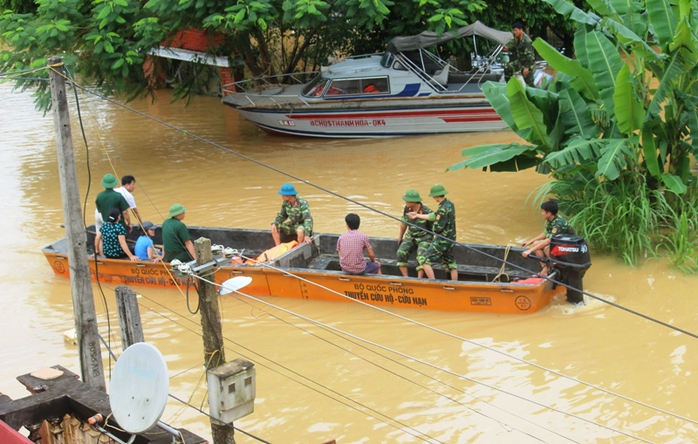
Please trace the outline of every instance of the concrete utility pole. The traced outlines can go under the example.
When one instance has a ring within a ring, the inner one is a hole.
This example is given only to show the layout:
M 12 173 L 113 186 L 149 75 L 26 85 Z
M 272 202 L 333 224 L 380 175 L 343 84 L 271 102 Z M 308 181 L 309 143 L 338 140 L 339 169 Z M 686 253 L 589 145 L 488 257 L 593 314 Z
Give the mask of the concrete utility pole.
M 201 320 L 204 348 L 204 359 L 206 370 L 215 368 L 225 363 L 225 354 L 217 291 L 215 285 L 200 280 L 198 284 L 200 302 Z M 228 426 L 211 422 L 212 438 L 214 444 L 235 444 L 234 429 Z M 197 266 L 203 265 L 213 261 L 210 238 L 199 238 L 194 242 Z M 212 268 L 209 274 L 200 276 L 209 281 L 213 281 L 215 272 Z
M 50 73 L 50 83 L 56 136 L 60 186 L 67 242 L 71 286 L 82 379 L 91 388 L 106 391 L 100 343 L 97 335 L 98 329 L 88 262 L 86 245 L 87 241 L 82 219 L 76 172 L 69 112 L 65 85 L 64 70 L 61 58 L 54 57 L 49 59 L 49 65 L 54 66 Z

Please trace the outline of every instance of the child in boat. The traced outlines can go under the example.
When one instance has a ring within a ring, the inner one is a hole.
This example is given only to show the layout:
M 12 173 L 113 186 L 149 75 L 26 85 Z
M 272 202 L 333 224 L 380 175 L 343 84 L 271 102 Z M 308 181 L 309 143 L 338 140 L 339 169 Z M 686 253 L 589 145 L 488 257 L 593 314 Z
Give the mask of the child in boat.
M 144 221 L 142 224 L 142 232 L 137 241 L 135 247 L 135 255 L 142 260 L 150 260 L 153 262 L 158 262 L 162 259 L 158 251 L 154 248 L 153 240 L 155 233 L 156 226 L 150 221 Z
M 139 261 L 138 257 L 132 254 L 126 243 L 126 228 L 118 222 L 121 216 L 121 211 L 117 208 L 111 208 L 108 213 L 108 217 L 106 222 L 101 227 L 95 238 L 95 250 L 96 254 L 104 256 L 111 259 L 124 259 L 128 258 L 132 261 Z
M 356 214 L 350 213 L 345 218 L 348 231 L 339 237 L 337 244 L 340 266 L 345 273 L 354 275 L 373 274 L 381 274 L 380 263 L 377 262 L 367 235 L 358 231 L 360 224 L 360 217 Z M 369 257 L 369 259 L 364 259 L 364 249 Z
M 536 237 L 522 243 L 522 247 L 532 246 L 522 253 L 523 257 L 528 257 L 532 252 L 539 257 L 550 257 L 550 246 L 551 239 L 554 235 L 563 234 L 574 234 L 574 231 L 569 223 L 562 217 L 558 215 L 558 204 L 554 201 L 547 201 L 541 204 L 541 215 L 546 221 L 544 231 Z M 540 274 L 547 277 L 549 271 L 546 264 L 542 262 L 542 270 Z

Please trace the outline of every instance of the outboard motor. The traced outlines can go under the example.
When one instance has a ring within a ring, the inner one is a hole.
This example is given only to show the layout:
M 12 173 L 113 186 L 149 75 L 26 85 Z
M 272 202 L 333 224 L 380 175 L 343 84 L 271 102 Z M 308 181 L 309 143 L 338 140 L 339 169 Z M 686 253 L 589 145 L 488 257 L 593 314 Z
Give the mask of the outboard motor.
M 551 238 L 550 249 L 550 259 L 552 263 L 560 272 L 560 281 L 564 284 L 567 289 L 567 301 L 573 303 L 578 303 L 583 302 L 583 294 L 579 291 L 583 289 L 583 278 L 586 272 L 591 267 L 591 261 L 588 247 L 584 238 L 574 235 L 556 235 Z

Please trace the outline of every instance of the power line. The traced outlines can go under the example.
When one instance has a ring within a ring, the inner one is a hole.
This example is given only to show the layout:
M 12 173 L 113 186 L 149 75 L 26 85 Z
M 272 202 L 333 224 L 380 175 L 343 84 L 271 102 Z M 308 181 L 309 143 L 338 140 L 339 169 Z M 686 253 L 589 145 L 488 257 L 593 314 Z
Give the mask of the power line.
M 210 145 L 275 172 L 293 179 L 331 195 L 349 202 L 398 222 L 405 223 L 401 219 L 365 204 L 344 196 L 340 194 L 260 161 L 197 135 L 121 103 L 115 100 L 88 89 L 71 81 L 74 86 L 107 101 L 183 134 L 199 141 Z M 570 286 L 548 276 L 543 276 L 537 273 L 539 277 L 544 278 L 558 285 L 573 289 L 589 297 L 670 329 L 684 334 L 698 340 L 698 334 L 686 330 L 637 311 L 579 289 Z M 446 238 L 440 234 L 429 231 L 435 236 L 452 242 L 462 247 L 508 265 L 519 270 L 530 272 L 530 270 L 468 245 Z
M 420 440 L 427 441 L 421 436 L 422 433 L 396 419 L 382 413 L 346 396 L 307 377 L 247 347 L 224 336 L 223 339 L 265 360 L 270 362 L 288 372 L 319 386 L 330 393 L 335 394 L 351 402 L 347 402 L 333 397 L 329 394 L 324 392 L 301 381 L 294 379 L 287 375 L 257 360 L 257 364 L 271 371 L 289 379 L 319 394 L 329 398 L 363 414 L 367 414 L 366 413 L 350 403 L 353 403 L 371 412 L 373 416 L 381 417 L 386 419 L 385 423 L 393 427 L 398 430 L 402 430 Z M 186 329 L 202 338 L 202 333 L 189 328 L 178 322 L 151 308 L 145 307 L 150 311 Z M 166 310 L 181 316 L 169 308 L 141 294 L 141 296 L 158 305 Z M 238 351 L 235 352 L 247 359 L 252 360 L 253 358 Z M 195 322 L 185 317 L 181 317 L 192 323 L 197 324 Z M 441 442 L 434 438 L 428 437 L 434 442 Z M 403 427 L 404 429 L 396 426 L 393 422 Z
M 324 191 L 368 209 L 396 220 L 400 220 L 399 219 L 375 209 L 340 195 L 332 192 L 321 187 L 272 167 L 266 165 L 262 163 L 227 148 L 221 146 L 195 135 L 189 133 L 185 133 L 197 139 L 213 145 L 258 164 L 282 174 L 284 174 L 308 185 Z M 691 336 L 698 338 L 698 335 L 686 331 L 650 317 L 641 313 L 632 310 L 598 297 L 585 292 L 581 292 L 591 297 L 599 300 L 645 318 L 646 319 L 658 323 L 667 327 Z M 183 131 L 171 125 L 140 112 L 124 105 L 118 103 L 102 96 L 103 98 L 135 112 L 157 121 L 162 124 L 181 131 Z M 92 92 L 74 83 L 73 84 L 77 87 L 92 93 Z M 503 261 L 495 256 L 487 255 L 500 261 Z M 474 249 L 482 254 L 488 255 L 487 254 L 476 249 Z M 547 371 L 552 371 L 542 367 L 538 367 Z M 515 267 L 522 268 L 513 264 L 509 264 Z M 467 248 L 471 248 L 466 245 L 462 245 Z M 664 412 L 675 416 L 669 412 Z M 567 376 L 559 374 L 564 377 Z M 551 279 L 553 282 L 557 282 Z M 614 394 L 614 395 L 618 396 L 620 395 Z M 655 408 L 650 406 L 648 407 Z

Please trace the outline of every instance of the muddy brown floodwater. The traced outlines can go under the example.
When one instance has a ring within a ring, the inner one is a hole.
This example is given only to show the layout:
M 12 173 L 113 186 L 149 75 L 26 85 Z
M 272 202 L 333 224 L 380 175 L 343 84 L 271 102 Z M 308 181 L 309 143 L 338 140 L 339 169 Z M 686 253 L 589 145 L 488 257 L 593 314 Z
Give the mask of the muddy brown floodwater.
M 697 441 L 698 340 L 594 299 L 579 309 L 558 300 L 534 315 L 473 314 L 393 309 L 402 319 L 356 304 L 265 298 L 274 308 L 238 295 L 220 300 L 228 361 L 240 356 L 256 363 L 258 392 L 253 414 L 235 422 L 236 426 L 267 441 L 277 443 L 319 443 L 334 439 L 339 443 L 433 442 L 452 443 L 688 443 Z M 186 224 L 267 229 L 282 201 L 277 194 L 280 184 L 291 181 L 310 203 L 318 232 L 343 232 L 346 212 L 359 212 L 363 231 L 372 236 L 398 236 L 398 226 L 391 220 L 324 191 L 328 190 L 384 212 L 399 215 L 404 191 L 413 187 L 425 196 L 433 183 L 443 183 L 457 208 L 458 241 L 503 244 L 519 242 L 542 231 L 542 221 L 530 198 L 547 179 L 533 172 L 490 174 L 472 170 L 445 173 L 445 168 L 461 159 L 460 150 L 468 146 L 517 140 L 512 132 L 368 140 L 326 140 L 274 137 L 260 132 L 214 98 L 195 97 L 189 107 L 171 102 L 171 94 L 164 90 L 154 102 L 147 100 L 132 102 L 131 107 L 186 131 L 176 131 L 98 98 L 81 95 L 81 108 L 89 149 L 81 141 L 74 99 L 70 105 L 81 194 L 87 197 L 88 224 L 101 177 L 108 172 L 137 177 L 136 199 L 143 218 L 160 224 L 171 203 L 180 202 L 187 208 Z M 59 364 L 80 373 L 76 346 L 63 341 L 63 332 L 74 327 L 69 281 L 55 275 L 39 250 L 64 235 L 52 116 L 36 112 L 29 93 L 15 93 L 7 83 L 0 85 L 0 194 L 3 265 L 0 270 L 0 357 L 0 391 L 18 399 L 26 394 L 14 377 L 44 366 Z M 698 278 L 667 268 L 662 261 L 651 260 L 633 269 L 610 258 L 592 255 L 593 264 L 584 281 L 586 291 L 688 331 L 698 331 Z M 177 291 L 137 287 L 146 340 L 158 346 L 168 362 L 171 394 L 207 410 L 199 316 L 188 313 L 185 295 Z M 202 414 L 171 399 L 161 420 L 210 438 L 209 421 Z M 108 336 L 116 354 L 121 353 L 112 288 L 103 284 L 104 299 L 95 284 L 95 297 L 102 335 Z M 365 342 L 337 334 L 278 308 L 296 313 L 362 338 Z M 258 442 L 237 432 L 238 444 Z M 113 364 L 103 349 L 107 377 Z M 282 172 L 313 183 L 319 189 L 285 176 Z M 187 135 L 196 134 L 220 146 L 204 143 Z

